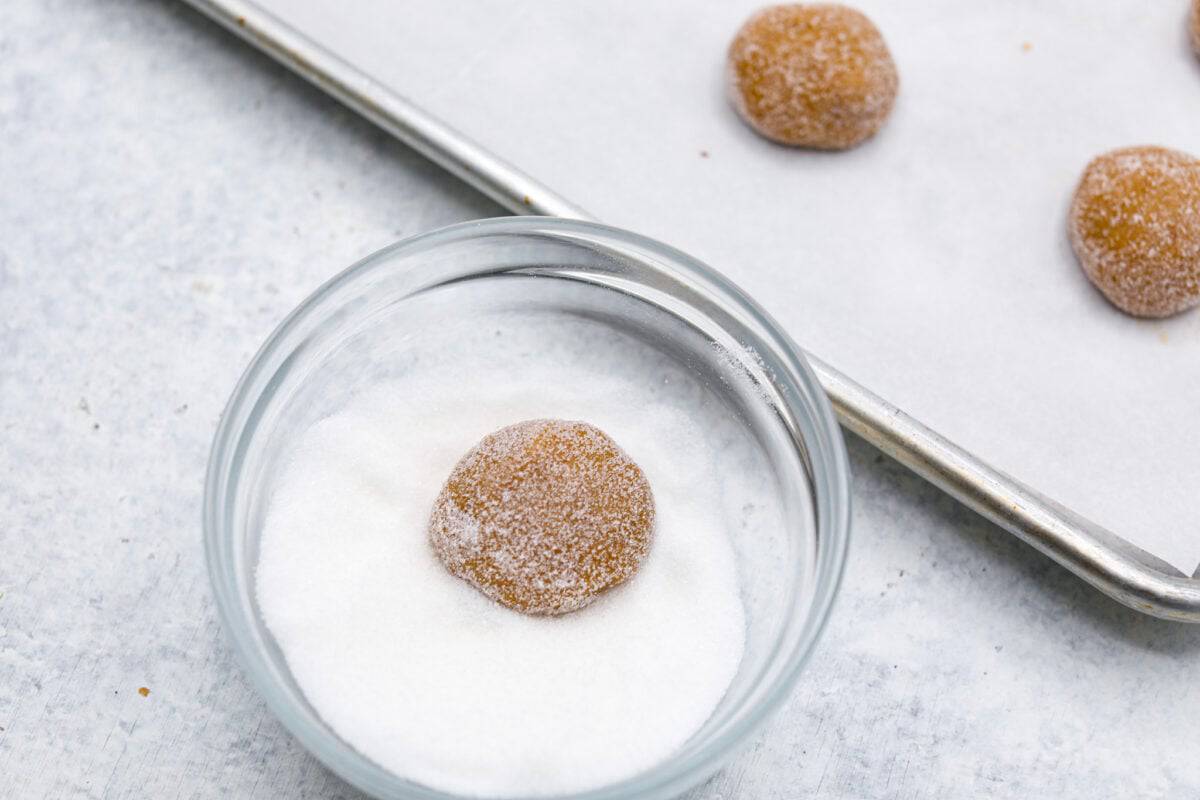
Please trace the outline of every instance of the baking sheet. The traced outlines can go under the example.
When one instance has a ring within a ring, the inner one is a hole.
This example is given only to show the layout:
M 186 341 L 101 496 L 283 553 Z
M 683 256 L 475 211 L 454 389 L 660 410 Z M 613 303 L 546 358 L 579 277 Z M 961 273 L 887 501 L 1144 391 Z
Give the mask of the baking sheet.
M 948 2 L 860 3 L 886 35 L 901 73 L 901 101 L 879 138 L 848 154 L 815 154 L 770 145 L 742 126 L 724 102 L 722 59 L 727 40 L 756 3 L 736 2 L 700 9 L 680 2 L 577 4 L 482 3 L 466 8 L 429 2 L 329 4 L 308 0 L 263 0 L 262 6 L 609 222 L 665 239 L 715 265 L 755 295 L 803 345 L 977 454 L 1192 575 L 1200 561 L 1200 434 L 1194 425 L 1200 405 L 1200 313 L 1161 322 L 1132 321 L 1109 307 L 1077 270 L 1064 234 L 1066 206 L 1080 171 L 1091 155 L 1111 147 L 1144 142 L 1200 150 L 1200 67 L 1185 44 L 1185 2 L 1011 3 L 997 8 Z

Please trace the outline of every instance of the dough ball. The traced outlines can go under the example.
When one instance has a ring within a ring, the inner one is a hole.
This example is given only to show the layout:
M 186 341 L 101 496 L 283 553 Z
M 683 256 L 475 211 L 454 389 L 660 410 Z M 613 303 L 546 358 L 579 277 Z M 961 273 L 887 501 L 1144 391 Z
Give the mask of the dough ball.
M 728 74 L 733 104 L 745 121 L 763 136 L 785 144 L 822 149 L 845 149 L 863 142 L 881 127 L 893 107 L 898 87 L 898 72 L 881 34 L 868 18 L 856 10 L 836 4 L 793 4 L 768 7 L 752 15 L 735 36 L 728 53 Z
M 1194 49 L 1199 56 L 1200 54 L 1200 0 L 1193 0 L 1191 13 L 1189 18 L 1190 26 L 1191 41 Z
M 632 577 L 649 550 L 655 511 L 651 489 L 641 469 L 603 431 L 581 421 L 535 420 L 515 424 L 488 435 L 458 462 L 436 500 L 428 531 L 435 553 L 451 573 L 467 581 L 489 597 L 510 608 L 529 614 L 563 614 L 586 606 L 606 590 Z
M 1069 216 L 1069 236 L 1074 250 L 1086 275 L 1115 306 L 1138 317 L 1167 317 L 1200 303 L 1200 161 L 1186 154 L 1164 148 L 1143 146 L 1115 150 L 1097 157 L 1087 166 L 1074 196 Z

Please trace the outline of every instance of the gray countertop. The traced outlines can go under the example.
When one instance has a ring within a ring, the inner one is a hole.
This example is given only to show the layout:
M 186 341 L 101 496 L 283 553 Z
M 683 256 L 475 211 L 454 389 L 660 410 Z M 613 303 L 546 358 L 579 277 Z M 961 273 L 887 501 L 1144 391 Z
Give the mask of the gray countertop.
M 208 445 L 223 404 L 253 351 L 288 310 L 333 272 L 395 239 L 455 221 L 498 214 L 499 209 L 182 6 L 150 0 L 16 0 L 0 5 L 0 691 L 0 797 L 358 797 L 308 756 L 272 718 L 240 672 L 215 616 L 200 547 L 199 508 Z M 1200 629 L 1145 618 L 1104 598 L 1010 536 L 949 501 L 858 441 L 849 442 L 856 491 L 855 534 L 843 590 L 824 639 L 792 699 L 740 758 L 694 793 L 696 798 L 1187 797 L 1200 795 Z

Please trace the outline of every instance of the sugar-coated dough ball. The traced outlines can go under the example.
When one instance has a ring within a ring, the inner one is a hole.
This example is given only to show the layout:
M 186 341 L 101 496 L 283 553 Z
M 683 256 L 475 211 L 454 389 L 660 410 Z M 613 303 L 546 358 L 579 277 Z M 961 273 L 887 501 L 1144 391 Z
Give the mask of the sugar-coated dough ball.
M 1186 154 L 1159 147 L 1140 146 L 1116 150 L 1097 157 L 1087 166 L 1074 197 L 1069 216 L 1069 238 L 1084 272 L 1114 305 L 1130 314 L 1142 317 L 1165 317 L 1200 304 L 1200 161 Z
M 434 551 L 451 573 L 468 581 L 487 596 L 515 610 L 532 614 L 561 614 L 587 606 L 603 591 L 624 582 L 634 574 L 649 550 L 655 510 L 651 489 L 641 469 L 603 431 L 580 421 L 534 420 L 518 423 L 488 435 L 457 464 L 436 500 L 429 531 Z
M 1200 0 L 1193 0 L 1191 13 L 1189 18 L 1190 26 L 1191 40 L 1196 53 L 1200 56 Z
M 765 137 L 785 144 L 822 149 L 845 149 L 860 143 L 878 131 L 893 107 L 898 87 L 898 72 L 881 34 L 868 18 L 856 10 L 836 4 L 792 4 L 766 7 L 749 18 L 734 38 L 728 53 L 728 74 L 733 105 L 748 124 Z

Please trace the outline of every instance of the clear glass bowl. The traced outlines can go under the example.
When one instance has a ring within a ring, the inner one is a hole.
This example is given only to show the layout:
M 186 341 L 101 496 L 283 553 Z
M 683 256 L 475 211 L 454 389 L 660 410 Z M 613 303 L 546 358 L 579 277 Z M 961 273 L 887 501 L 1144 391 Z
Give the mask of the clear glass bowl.
M 310 707 L 258 612 L 254 582 L 259 542 L 271 481 L 296 434 L 336 409 L 370 373 L 419 355 L 421 335 L 451 315 L 481 315 L 497 304 L 581 315 L 649 344 L 685 367 L 728 406 L 768 463 L 786 530 L 769 540 L 732 530 L 746 614 L 746 649 L 737 675 L 708 722 L 673 756 L 631 779 L 573 796 L 580 798 L 671 798 L 712 774 L 788 694 L 825 624 L 842 574 L 849 536 L 849 477 L 843 440 L 826 398 L 798 348 L 752 300 L 714 271 L 683 253 L 652 240 L 607 226 L 551 218 L 511 217 L 462 224 L 408 239 L 371 255 L 325 284 L 288 316 L 264 344 L 237 385 L 216 433 L 207 475 L 204 509 L 205 550 L 218 609 L 243 666 L 273 712 L 300 742 L 334 772 L 361 789 L 380 798 L 453 798 L 384 770 L 341 740 Z

